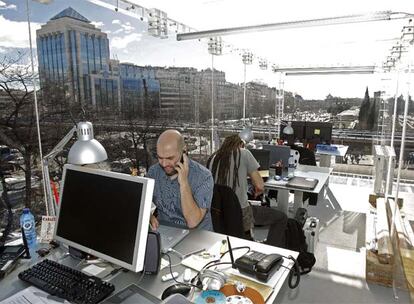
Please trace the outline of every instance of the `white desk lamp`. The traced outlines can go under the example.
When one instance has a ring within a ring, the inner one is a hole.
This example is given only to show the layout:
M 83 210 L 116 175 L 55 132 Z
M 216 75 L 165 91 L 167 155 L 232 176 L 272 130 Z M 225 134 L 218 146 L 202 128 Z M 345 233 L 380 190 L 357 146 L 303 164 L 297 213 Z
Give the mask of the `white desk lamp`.
M 246 143 L 248 143 L 254 139 L 254 135 L 252 130 L 251 127 L 247 127 L 247 126 L 239 133 L 239 137 Z
M 50 183 L 49 166 L 49 161 L 55 157 L 58 153 L 62 151 L 64 147 L 72 138 L 76 131 L 77 134 L 77 140 L 70 149 L 67 162 L 71 164 L 81 165 L 97 163 L 107 159 L 107 154 L 103 146 L 98 141 L 94 139 L 93 127 L 91 122 L 79 122 L 76 127 L 75 125 L 58 144 L 53 148 L 51 152 L 44 157 L 42 162 L 43 170 L 43 176 L 46 188 L 47 195 L 46 210 L 47 215 L 52 216 L 56 216 L 56 203 L 54 200 Z
M 291 122 L 288 122 L 286 126 L 284 127 L 283 132 L 286 135 L 292 135 L 294 134 L 294 130 L 292 126 L 291 127 Z

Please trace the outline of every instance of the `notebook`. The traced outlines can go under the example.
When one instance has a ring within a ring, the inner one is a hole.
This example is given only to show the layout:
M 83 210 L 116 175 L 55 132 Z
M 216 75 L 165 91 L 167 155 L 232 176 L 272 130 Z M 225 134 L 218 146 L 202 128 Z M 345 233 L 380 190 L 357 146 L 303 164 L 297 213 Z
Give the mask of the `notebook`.
M 297 188 L 299 189 L 312 190 L 315 188 L 318 183 L 318 179 L 314 178 L 309 178 L 303 177 L 295 176 L 289 180 L 286 185 L 288 187 Z
M 157 230 L 159 232 L 161 239 L 161 250 L 162 254 L 167 252 L 169 248 L 173 248 L 176 245 L 182 240 L 189 234 L 189 230 L 186 229 L 169 226 L 160 225 Z

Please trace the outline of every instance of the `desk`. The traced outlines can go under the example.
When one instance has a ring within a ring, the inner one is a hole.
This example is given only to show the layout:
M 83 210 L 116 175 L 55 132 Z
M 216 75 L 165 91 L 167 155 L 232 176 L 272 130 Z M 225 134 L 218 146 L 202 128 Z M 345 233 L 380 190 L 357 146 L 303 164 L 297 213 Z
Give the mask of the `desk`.
M 277 197 L 278 204 L 277 206 L 279 210 L 288 214 L 289 196 L 290 189 L 294 191 L 294 214 L 296 214 L 296 210 L 300 207 L 303 207 L 303 192 L 314 193 L 319 194 L 323 188 L 328 182 L 329 176 L 333 169 L 331 168 L 320 167 L 304 165 L 300 165 L 299 164 L 293 175 L 308 178 L 314 178 L 318 179 L 318 183 L 313 190 L 307 190 L 294 188 L 286 186 L 287 182 L 283 181 L 277 181 L 271 178 L 267 180 L 264 184 L 265 190 L 278 190 L 278 199 Z
M 182 241 L 173 248 L 182 253 L 187 253 L 202 247 L 209 248 L 215 243 L 224 239 L 224 235 L 212 232 L 201 230 L 194 230 Z M 0 286 L 0 301 L 8 297 L 29 286 L 31 286 L 18 279 L 17 274 L 40 260 L 35 258 L 31 260 L 21 260 L 20 265 L 2 280 Z M 161 282 L 161 277 L 169 272 L 168 267 L 160 271 L 158 275 L 145 275 L 139 286 L 156 297 L 161 298 L 162 293 L 165 288 L 173 284 L 173 281 L 165 282 Z M 254 250 L 268 253 L 272 252 L 281 254 L 285 256 L 291 255 L 297 259 L 298 253 L 292 251 L 263 244 L 231 237 L 230 240 L 233 247 L 242 245 L 249 246 Z M 137 283 L 142 274 L 130 272 L 125 273 L 121 271 L 108 281 L 115 285 L 115 293 L 121 290 L 132 283 Z M 289 273 L 287 269 L 281 267 L 279 271 L 281 271 L 281 277 L 274 287 L 274 291 L 266 302 L 269 304 L 273 303 L 279 291 L 282 287 Z M 48 255 L 47 259 L 58 260 L 62 257 L 64 251 L 59 248 Z M 76 268 L 79 261 L 66 256 L 60 263 Z M 180 265 L 172 269 L 182 274 L 185 268 L 184 266 Z M 234 252 L 236 257 L 246 252 L 243 250 L 238 250 Z M 177 263 L 177 258 L 172 254 L 172 264 Z M 289 260 L 290 265 L 293 263 Z M 177 279 L 181 280 L 181 276 Z
M 332 156 L 339 156 L 343 157 L 347 154 L 348 146 L 340 145 L 330 145 L 337 148 L 336 150 L 332 151 L 323 150 L 317 149 L 316 154 L 320 154 L 320 166 L 323 167 L 330 167 L 331 163 L 331 160 Z

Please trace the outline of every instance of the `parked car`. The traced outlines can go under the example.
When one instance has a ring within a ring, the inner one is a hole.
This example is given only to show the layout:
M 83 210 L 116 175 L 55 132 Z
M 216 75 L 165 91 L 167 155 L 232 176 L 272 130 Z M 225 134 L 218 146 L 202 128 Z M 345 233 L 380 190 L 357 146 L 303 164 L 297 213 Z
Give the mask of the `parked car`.
M 131 174 L 131 169 L 133 166 L 131 159 L 127 158 L 119 160 L 118 160 L 111 162 L 111 171 L 128 174 Z

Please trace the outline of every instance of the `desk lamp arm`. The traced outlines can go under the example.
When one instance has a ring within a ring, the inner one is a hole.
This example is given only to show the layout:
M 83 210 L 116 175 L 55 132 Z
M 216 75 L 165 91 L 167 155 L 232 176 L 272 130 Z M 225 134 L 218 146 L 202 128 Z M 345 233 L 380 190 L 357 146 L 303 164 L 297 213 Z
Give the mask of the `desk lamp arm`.
M 61 152 L 65 146 L 73 137 L 77 129 L 76 124 L 65 136 L 47 155 L 43 157 L 42 161 L 43 171 L 43 179 L 45 184 L 47 201 L 46 204 L 46 214 L 49 216 L 56 216 L 56 203 L 53 197 L 50 181 L 49 166 L 49 161 L 54 158 L 57 154 Z

